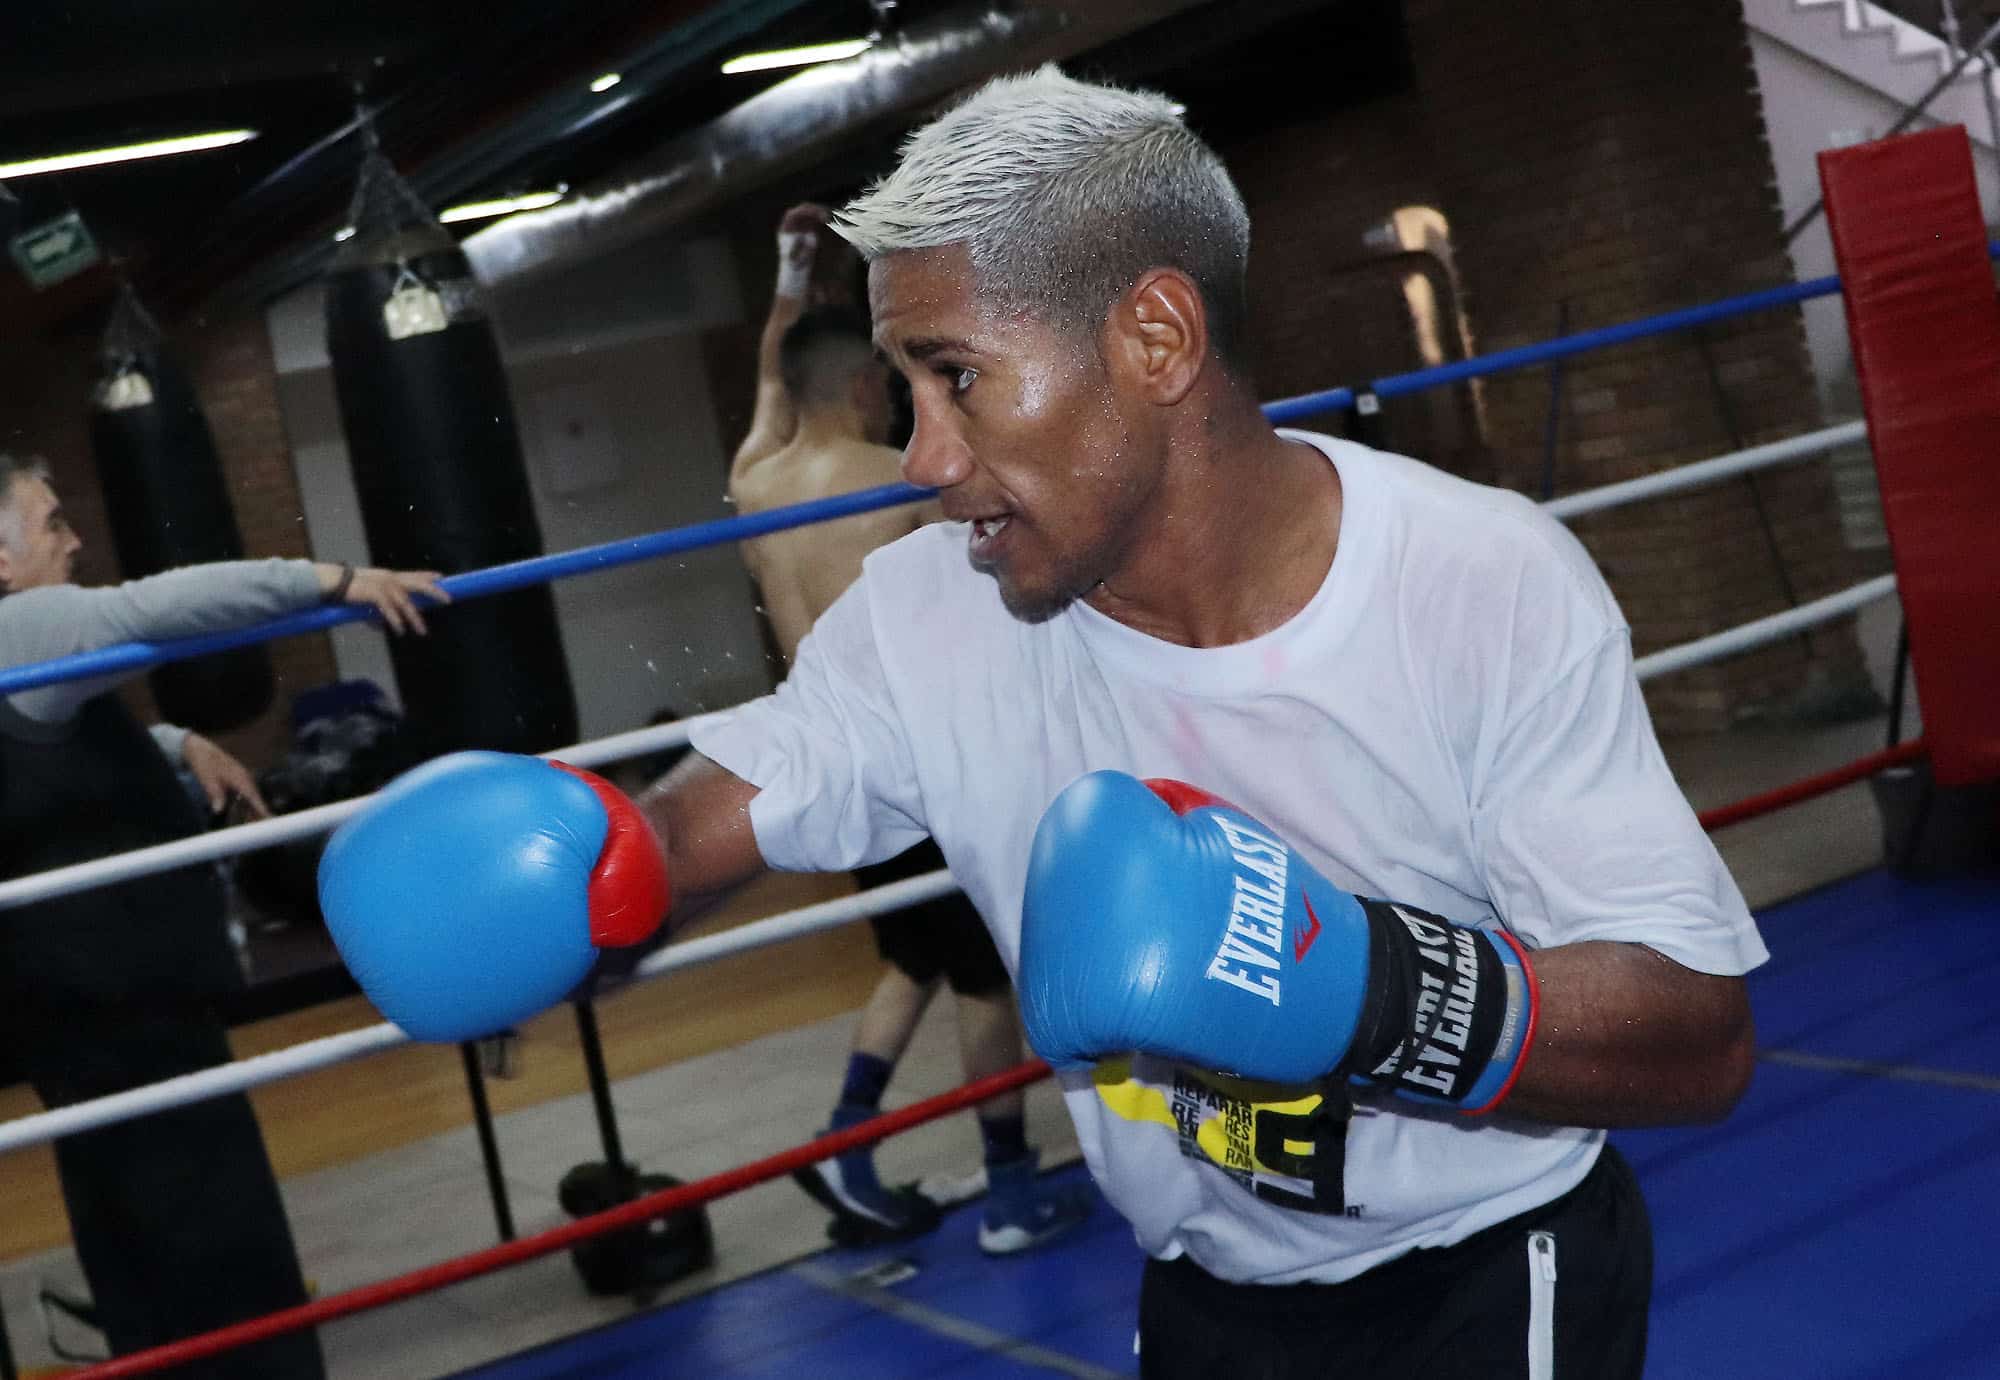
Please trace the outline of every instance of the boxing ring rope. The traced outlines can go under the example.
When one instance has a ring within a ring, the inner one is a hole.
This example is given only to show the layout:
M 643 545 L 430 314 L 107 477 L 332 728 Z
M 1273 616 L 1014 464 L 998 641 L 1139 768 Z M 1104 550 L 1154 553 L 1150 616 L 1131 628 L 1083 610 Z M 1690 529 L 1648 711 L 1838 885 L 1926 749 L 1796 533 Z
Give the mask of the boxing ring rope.
M 211 1098 L 249 1090 L 411 1042 L 394 1024 L 384 1023 L 300 1044 L 143 1087 L 0 1123 L 0 1154 Z M 941 870 L 776 915 L 723 932 L 672 944 L 642 961 L 633 971 L 633 980 L 646 980 L 911 906 L 958 890 L 948 871 Z M 1816 776 L 1698 815 L 1703 827 L 1714 830 L 1833 790 L 1923 755 L 1921 738 Z M 683 723 L 622 735 L 620 739 L 665 738 Z M 1800 626 L 1794 621 L 1771 633 L 1767 641 L 1789 636 Z M 633 756 L 658 749 L 654 743 L 632 749 Z M 341 804 L 359 809 L 367 798 Z
M 1741 653 L 1839 618 L 1895 593 L 1896 577 L 1892 574 L 1879 576 L 1839 592 L 1751 622 L 1635 659 L 1634 671 L 1641 682 Z
M 762 1182 L 1044 1077 L 1047 1067 L 1036 1062 L 726 1173 L 668 1190 L 564 1227 L 269 1317 L 76 1372 L 89 1377 L 141 1374 L 408 1297 L 532 1258 Z M 384 1023 L 0 1125 L 0 1153 L 295 1076 L 410 1042 L 397 1027 Z M 922 499 L 929 492 L 903 483 L 750 515 L 741 515 L 450 577 L 441 582 L 455 600 L 476 598 Z M 1411 373 L 1266 404 L 1274 423 L 1512 369 L 1837 292 L 1839 280 L 1825 277 Z M 368 805 L 362 797 L 0 884 L 0 911 L 61 895 L 322 834 Z M 958 890 L 948 872 L 939 871 L 668 946 L 639 964 L 632 977 L 645 980 L 908 906 Z M 1852 422 L 1555 499 L 1543 506 L 1564 521 L 1826 453 L 1866 439 L 1865 423 Z M 129 671 L 368 618 L 371 610 L 344 607 L 312 610 L 227 634 L 115 647 L 0 672 L 0 697 L 58 681 Z M 1894 576 L 1884 576 L 1781 613 L 1634 660 L 1641 681 L 1739 653 L 1838 618 L 1895 592 Z M 1699 816 L 1714 830 L 1837 788 L 1924 754 L 1919 740 Z M 694 728 L 721 715 L 707 715 L 554 750 L 548 755 L 589 768 L 687 743 Z
M 385 1024 L 325 1038 L 150 1086 L 0 1123 L 0 1153 L 216 1096 L 238 1092 L 378 1052 L 408 1041 L 395 1026 Z M 321 834 L 364 809 L 373 796 L 365 796 L 0 883 L 0 912 L 38 901 Z M 938 872 L 669 947 L 643 961 L 633 976 L 645 978 L 858 920 L 954 890 L 947 873 Z M 1840 617 L 1894 592 L 1894 576 L 1886 575 L 1807 604 L 1634 660 L 1635 673 L 1642 682 L 1773 642 Z M 1601 510 L 1838 448 L 1866 433 L 1861 423 L 1854 423 L 1688 465 L 1699 477 L 1675 483 L 1682 470 L 1587 490 L 1547 505 L 1574 504 L 1564 516 Z M 719 713 L 628 732 L 549 753 L 575 765 L 589 767 L 685 745 L 696 725 L 721 717 Z M 741 538 L 738 517 L 559 556 L 575 573 L 602 568 L 609 549 L 643 547 L 680 551 Z M 859 511 L 903 500 L 895 485 L 846 497 L 832 514 L 821 504 L 803 504 L 758 515 L 766 532 Z M 104 673 L 94 653 L 18 669 L 23 672 L 56 671 L 51 680 Z M 526 561 L 503 567 L 508 590 Z M 127 644 L 155 655 L 165 644 Z M 322 610 L 304 616 L 314 618 L 360 611 Z M 488 571 L 455 578 L 470 581 L 489 575 Z M 84 670 L 66 664 L 89 660 Z
M 372 797 L 363 796 L 0 883 L 0 912 L 42 900 L 327 833 L 364 808 Z M 582 573 L 650 557 L 628 555 L 633 548 L 679 553 L 747 537 L 740 523 L 757 522 L 756 535 L 911 501 L 929 491 L 894 484 L 842 497 L 832 511 L 823 499 L 745 518 L 722 519 L 636 539 L 447 578 L 443 583 L 455 597 L 486 575 L 504 571 L 507 582 L 461 597 L 512 590 L 523 568 L 551 561 L 571 563 L 565 574 Z M 1710 484 L 1752 471 L 1817 456 L 1866 438 L 1865 423 L 1854 422 L 1726 454 L 1652 475 L 1586 490 L 1543 504 L 1546 511 L 1563 520 Z M 1839 617 L 1893 592 L 1894 576 L 1885 576 L 1770 617 L 1641 658 L 1634 664 L 1642 680 L 1765 644 Z M 310 619 L 315 627 L 367 617 L 360 609 L 318 610 L 231 634 L 156 643 L 134 643 L 0 672 L 0 697 L 42 684 L 128 668 L 134 656 L 170 660 L 259 641 L 266 629 Z M 718 712 L 550 751 L 546 754 L 585 768 L 686 745 L 693 728 L 728 713 Z M 140 649 L 114 659 L 106 654 Z
M 1916 761 L 1926 755 L 1927 747 L 1919 738 L 1868 755 L 1839 767 L 1754 796 L 1698 813 L 1697 817 L 1703 828 L 1712 832 L 1830 792 L 1892 768 Z
M 234 855 L 325 834 L 367 806 L 373 794 L 338 801 L 266 820 L 256 821 L 0 883 L 0 912 L 39 901 L 198 863 L 217 861 Z M 545 754 L 586 769 L 629 758 L 685 746 L 695 727 L 723 716 L 725 710 L 553 750 Z
M 1754 446 L 1705 461 L 1694 462 L 1637 478 L 1596 487 L 1542 503 L 1543 511 L 1564 522 L 1592 513 L 1713 484 L 1732 477 L 1823 454 L 1867 439 L 1866 422 L 1857 420 L 1791 438 Z
M 1566 334 L 1550 340 L 1374 380 L 1361 388 L 1344 386 L 1266 403 L 1264 409 L 1271 422 L 1281 423 L 1359 406 L 1363 397 L 1390 398 L 1418 392 L 1428 388 L 1552 362 L 1580 354 L 1834 294 L 1842 290 L 1838 276 L 1826 276 L 1801 283 L 1787 284 L 1587 331 Z M 1989 257 L 2000 259 L 2000 240 L 1988 244 Z
M 215 1097 L 240 1092 L 412 1042 L 397 1026 L 384 1023 L 311 1041 L 115 1094 L 0 1123 L 0 1154 Z M 729 930 L 673 944 L 648 957 L 634 971 L 634 978 L 652 978 L 928 901 L 959 889 L 947 871 L 941 870 L 789 911 Z
M 1031 1061 L 743 1166 L 645 1196 L 612 1209 L 542 1232 L 314 1302 L 70 1372 L 71 1380 L 102 1380 L 144 1374 L 373 1309 L 545 1256 L 579 1243 L 779 1178 L 800 1168 L 857 1149 L 1050 1076 L 1050 1067 L 1039 1059 Z

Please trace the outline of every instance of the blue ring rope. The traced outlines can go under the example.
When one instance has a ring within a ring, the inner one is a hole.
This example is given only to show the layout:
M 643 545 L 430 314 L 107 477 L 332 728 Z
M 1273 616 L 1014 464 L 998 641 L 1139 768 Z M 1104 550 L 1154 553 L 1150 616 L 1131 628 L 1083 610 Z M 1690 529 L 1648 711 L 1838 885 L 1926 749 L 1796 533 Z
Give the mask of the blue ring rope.
M 559 579 L 760 536 L 772 532 L 913 502 L 930 496 L 931 491 L 899 483 L 746 515 L 707 521 L 655 533 L 445 577 L 438 583 L 455 601 L 497 595 Z M 377 617 L 372 607 L 345 605 L 298 612 L 246 628 L 179 639 L 131 642 L 0 671 L 0 697 L 53 683 L 142 670 L 170 661 L 208 654 Z
M 443 578 L 439 584 L 456 601 L 490 596 L 556 580 L 922 500 L 933 491 L 899 483 L 751 514 L 719 519 Z M 1431 368 L 1377 379 L 1363 390 L 1342 387 L 1263 404 L 1265 414 L 1274 424 L 1354 406 L 1361 391 L 1390 398 L 1436 386 L 1519 368 L 1838 292 L 1839 278 L 1830 276 L 1742 295 Z M 152 642 L 132 642 L 0 671 L 0 698 L 57 682 L 144 670 L 162 664 L 376 617 L 373 610 L 358 605 L 308 610 L 231 632 Z M 2000 258 L 2000 241 L 1989 245 L 1989 257 Z
M 1266 403 L 1265 414 L 1276 424 L 1354 406 L 1360 392 L 1384 398 L 1406 395 L 1437 386 L 1544 363 L 1602 348 L 1839 292 L 1839 278 L 1829 276 L 1568 335 L 1532 345 L 1492 353 L 1408 373 L 1383 377 L 1360 389 L 1344 387 Z

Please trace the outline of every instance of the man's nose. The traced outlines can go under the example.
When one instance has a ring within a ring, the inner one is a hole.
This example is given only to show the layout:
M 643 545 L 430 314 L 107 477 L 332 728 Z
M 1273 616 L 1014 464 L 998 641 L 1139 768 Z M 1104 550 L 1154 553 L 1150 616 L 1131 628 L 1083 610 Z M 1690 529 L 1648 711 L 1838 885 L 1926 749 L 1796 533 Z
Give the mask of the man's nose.
M 920 413 L 901 460 L 902 475 L 907 482 L 924 488 L 945 489 L 962 482 L 970 475 L 972 467 L 970 451 L 962 439 L 938 423 L 927 423 Z

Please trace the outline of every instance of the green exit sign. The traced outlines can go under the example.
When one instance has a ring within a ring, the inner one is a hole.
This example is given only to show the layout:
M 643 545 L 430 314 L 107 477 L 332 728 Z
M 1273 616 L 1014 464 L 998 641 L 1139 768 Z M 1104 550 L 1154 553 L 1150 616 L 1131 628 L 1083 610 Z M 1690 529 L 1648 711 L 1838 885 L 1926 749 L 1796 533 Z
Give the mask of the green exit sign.
M 72 212 L 60 218 L 19 233 L 10 240 L 9 247 L 14 261 L 37 289 L 50 287 L 82 272 L 97 263 L 102 256 L 79 214 Z

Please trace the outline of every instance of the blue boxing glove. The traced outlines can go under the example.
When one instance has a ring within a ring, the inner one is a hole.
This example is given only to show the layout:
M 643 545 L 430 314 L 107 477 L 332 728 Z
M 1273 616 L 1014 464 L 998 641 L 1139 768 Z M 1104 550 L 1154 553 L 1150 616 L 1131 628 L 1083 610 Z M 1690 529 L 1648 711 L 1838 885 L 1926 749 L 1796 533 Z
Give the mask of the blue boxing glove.
M 1539 995 L 1526 952 L 1510 934 L 1467 928 L 1412 907 L 1356 897 L 1333 885 L 1256 819 L 1193 787 L 1106 771 L 1082 777 L 1057 797 L 1043 817 L 1034 840 L 1025 895 L 1019 988 L 1026 1034 L 1037 1051 L 1059 1068 L 1086 1067 L 1101 1057 L 1135 1051 L 1257 1080 L 1298 1086 L 1337 1076 L 1471 1112 L 1489 1112 L 1511 1089 L 1533 1037 Z
M 590 773 L 537 757 L 462 751 L 439 758 L 397 779 L 334 834 L 319 864 L 319 895 L 328 928 L 351 973 L 381 1012 L 416 1040 L 456 1042 L 491 1034 L 561 1001 L 591 970 L 599 948 L 639 943 L 657 929 L 671 903 L 664 856 L 657 838 L 634 804 L 609 783 Z

